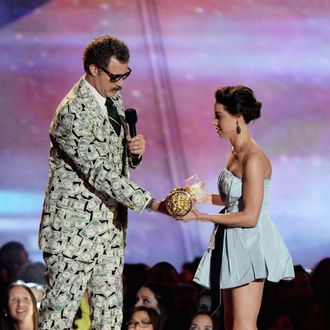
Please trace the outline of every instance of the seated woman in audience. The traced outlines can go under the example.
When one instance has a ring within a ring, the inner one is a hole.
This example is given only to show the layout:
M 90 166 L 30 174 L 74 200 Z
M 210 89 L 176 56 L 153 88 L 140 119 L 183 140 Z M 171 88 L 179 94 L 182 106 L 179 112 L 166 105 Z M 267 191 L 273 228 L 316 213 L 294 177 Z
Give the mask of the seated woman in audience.
M 127 323 L 127 330 L 137 329 L 154 330 L 160 330 L 162 329 L 160 316 L 156 311 L 155 309 L 146 307 L 144 306 L 140 306 L 134 308 L 131 314 L 131 316 L 128 322 Z
M 216 323 L 214 318 L 212 318 L 211 314 L 207 312 L 198 312 L 193 316 L 189 330 L 216 330 Z
M 35 297 L 33 293 L 30 288 L 20 281 L 19 283 L 15 282 L 9 286 L 8 293 L 8 299 L 7 303 L 8 315 L 9 329 L 24 330 L 36 330 L 36 323 L 38 310 L 37 309 L 37 302 Z
M 166 329 L 173 330 L 172 323 L 172 318 L 174 311 L 174 303 L 173 298 L 169 291 L 163 286 L 158 284 L 150 283 L 145 283 L 138 291 L 136 297 L 136 302 L 134 306 L 135 307 L 143 306 L 155 309 L 158 314 L 160 315 L 162 327 L 166 330 Z
M 39 310 L 41 302 L 45 294 L 45 291 L 44 286 L 36 283 L 30 282 L 25 282 L 24 280 L 18 279 L 20 280 L 15 281 L 15 286 L 24 285 L 22 286 L 27 287 L 30 289 L 34 296 L 36 300 L 37 304 L 37 309 Z M 0 329 L 1 330 L 1 327 Z

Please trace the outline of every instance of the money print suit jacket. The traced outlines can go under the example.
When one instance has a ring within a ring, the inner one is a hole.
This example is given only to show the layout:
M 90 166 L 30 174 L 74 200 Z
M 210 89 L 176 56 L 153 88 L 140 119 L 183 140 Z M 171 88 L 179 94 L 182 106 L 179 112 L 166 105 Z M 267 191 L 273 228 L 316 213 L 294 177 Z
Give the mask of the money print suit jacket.
M 49 132 L 51 141 L 49 163 L 49 179 L 44 202 L 39 234 L 39 247 L 45 252 L 53 254 L 62 253 L 68 257 L 74 257 L 78 260 L 88 262 L 99 252 L 100 246 L 104 247 L 113 235 L 114 228 L 125 230 L 125 219 L 117 219 L 127 217 L 127 212 L 118 212 L 123 208 L 129 208 L 135 211 L 142 211 L 151 198 L 151 194 L 130 180 L 128 168 L 134 167 L 126 145 L 125 134 L 126 128 L 117 136 L 106 114 L 101 108 L 88 86 L 85 80 L 81 78 L 59 105 L 52 121 Z M 124 110 L 120 93 L 113 99 L 124 126 Z

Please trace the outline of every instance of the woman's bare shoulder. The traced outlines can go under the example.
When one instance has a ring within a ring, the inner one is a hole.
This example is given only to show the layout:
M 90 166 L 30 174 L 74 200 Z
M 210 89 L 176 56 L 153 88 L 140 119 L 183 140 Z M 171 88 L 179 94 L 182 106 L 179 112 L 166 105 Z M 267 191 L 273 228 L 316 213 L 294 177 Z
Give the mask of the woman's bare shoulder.
M 264 178 L 270 178 L 272 173 L 272 168 L 271 163 L 269 158 L 262 148 L 260 146 L 256 145 L 254 146 L 246 155 L 244 167 L 247 168 L 251 167 L 251 168 L 259 171 L 263 174 Z

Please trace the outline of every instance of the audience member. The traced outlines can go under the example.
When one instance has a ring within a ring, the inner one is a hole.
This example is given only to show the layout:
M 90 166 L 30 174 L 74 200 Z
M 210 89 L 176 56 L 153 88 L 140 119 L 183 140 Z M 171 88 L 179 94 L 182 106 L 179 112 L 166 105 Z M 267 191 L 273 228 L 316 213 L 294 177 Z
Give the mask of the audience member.
M 215 330 L 216 328 L 216 320 L 212 317 L 210 313 L 206 312 L 197 312 L 192 318 L 189 330 Z
M 183 263 L 180 275 L 172 264 L 162 261 L 150 268 L 145 264 L 125 264 L 123 275 L 125 318 L 131 323 L 124 322 L 122 329 L 138 329 L 143 328 L 147 330 L 210 330 L 223 329 L 223 321 L 219 313 L 211 318 L 210 290 L 195 284 L 192 280 L 192 275 L 200 258 L 196 258 L 193 262 Z M 265 330 L 329 330 L 330 300 L 330 258 L 324 258 L 318 262 L 310 274 L 300 265 L 295 265 L 295 279 L 291 281 L 281 281 L 277 284 L 266 281 L 258 323 L 258 328 Z M 5 244 L 0 248 L 0 268 L 1 294 L 3 302 L 2 309 L 7 311 L 6 317 L 3 310 L 0 316 L 0 330 L 36 329 L 36 317 L 38 310 L 38 304 L 44 293 L 44 264 L 40 262 L 28 262 L 28 254 L 21 243 L 12 241 Z M 76 315 L 72 329 L 89 329 L 91 324 L 88 299 L 86 294 Z
M 18 275 L 23 266 L 28 262 L 28 254 L 24 247 L 24 245 L 19 242 L 13 241 L 9 241 L 3 245 L 0 249 L 0 281 L 1 285 L 0 290 L 0 304 L 3 309 L 5 302 L 2 298 L 6 296 L 6 293 L 10 284 L 18 279 Z
M 183 263 L 181 271 L 179 274 L 179 280 L 181 283 L 184 282 L 192 282 L 197 269 L 199 263 L 201 259 L 200 257 L 196 257 L 193 261 L 194 262 L 187 262 Z
M 19 273 L 22 268 L 28 261 L 28 254 L 23 244 L 15 241 L 11 241 L 4 244 L 0 249 L 0 266 L 5 272 L 5 276 L 9 283 L 16 280 Z
M 22 285 L 28 287 L 32 292 L 36 300 L 37 304 L 37 308 L 39 311 L 40 304 L 42 299 L 43 299 L 45 292 L 43 285 L 40 285 L 35 283 L 29 282 L 31 283 L 27 283 L 21 280 L 18 280 L 14 283 L 17 285 Z
M 172 330 L 173 323 L 172 316 L 174 316 L 174 304 L 173 297 L 170 292 L 167 288 L 159 284 L 151 283 L 146 283 L 139 289 L 136 295 L 136 300 L 135 307 L 143 306 L 155 309 L 160 316 L 162 328 L 168 330 Z
M 136 264 L 124 264 L 123 275 L 123 285 L 124 305 L 124 309 L 127 310 L 131 309 L 134 305 L 136 301 L 136 296 L 137 292 L 143 285 L 143 284 L 147 282 L 147 274 L 149 267 L 141 262 Z
M 38 311 L 37 308 L 37 302 L 33 293 L 29 287 L 24 284 L 20 281 L 19 283 L 15 282 L 11 284 L 8 290 L 8 298 L 7 302 L 8 316 L 9 329 L 24 330 L 36 330 L 36 323 Z
M 272 330 L 298 330 L 296 326 L 295 325 L 295 321 L 293 316 L 290 311 L 277 305 L 274 305 L 267 315 L 261 313 L 259 314 L 261 321 L 260 319 L 258 323 L 259 329 Z
M 295 278 L 291 281 L 294 286 L 294 292 L 295 300 L 301 303 L 309 299 L 314 295 L 314 291 L 311 282 L 310 274 L 301 266 L 303 265 L 298 265 L 294 266 Z
M 125 328 L 129 330 L 136 329 L 140 329 L 142 328 L 146 330 L 162 330 L 161 322 L 159 314 L 157 313 L 155 309 L 146 307 L 144 306 L 140 306 L 135 308 L 134 308 L 131 314 L 131 316 L 127 324 L 127 328 Z
M 327 308 L 330 308 L 330 257 L 321 260 L 317 263 L 311 275 L 311 281 L 313 288 L 315 292 L 315 296 L 327 306 Z
M 191 283 L 181 283 L 178 287 L 177 293 L 174 299 L 175 305 L 175 329 L 180 330 L 184 329 L 188 329 L 192 318 L 196 311 L 199 295 L 200 290 L 197 284 Z
M 329 315 L 329 311 L 327 311 L 325 306 L 317 299 L 311 299 L 304 302 L 301 307 L 298 313 L 300 320 L 298 330 L 330 330 Z
M 149 269 L 148 274 L 148 282 L 151 283 L 159 284 L 169 289 L 172 295 L 175 296 L 178 287 L 179 279 L 178 273 L 176 269 L 171 263 L 162 261 L 156 264 L 151 268 Z
M 18 277 L 18 278 L 26 283 L 33 283 L 38 284 L 43 286 L 45 283 L 45 273 L 46 267 L 44 263 L 42 262 L 28 262 L 23 266 L 19 272 Z
M 211 294 L 210 289 L 204 288 L 200 290 L 200 292 L 199 297 L 197 303 L 197 312 L 210 312 L 212 311 L 211 306 Z
M 300 306 L 305 301 L 312 297 L 314 292 L 312 287 L 309 273 L 300 265 L 294 266 L 295 276 L 294 280 L 288 281 L 281 281 L 276 285 L 275 290 L 275 294 L 270 298 L 274 300 L 274 296 L 276 297 L 274 302 L 279 305 L 288 309 L 294 314 Z M 272 308 L 271 303 L 268 307 Z M 262 306 L 261 309 L 266 308 Z

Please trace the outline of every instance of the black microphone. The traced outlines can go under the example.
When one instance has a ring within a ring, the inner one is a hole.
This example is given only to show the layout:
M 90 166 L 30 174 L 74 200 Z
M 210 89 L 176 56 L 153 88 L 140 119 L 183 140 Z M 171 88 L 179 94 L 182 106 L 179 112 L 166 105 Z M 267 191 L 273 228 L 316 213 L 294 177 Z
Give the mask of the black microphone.
M 125 110 L 125 119 L 129 127 L 130 135 L 132 137 L 136 136 L 137 134 L 136 129 L 137 115 L 136 110 L 132 108 L 130 108 Z

